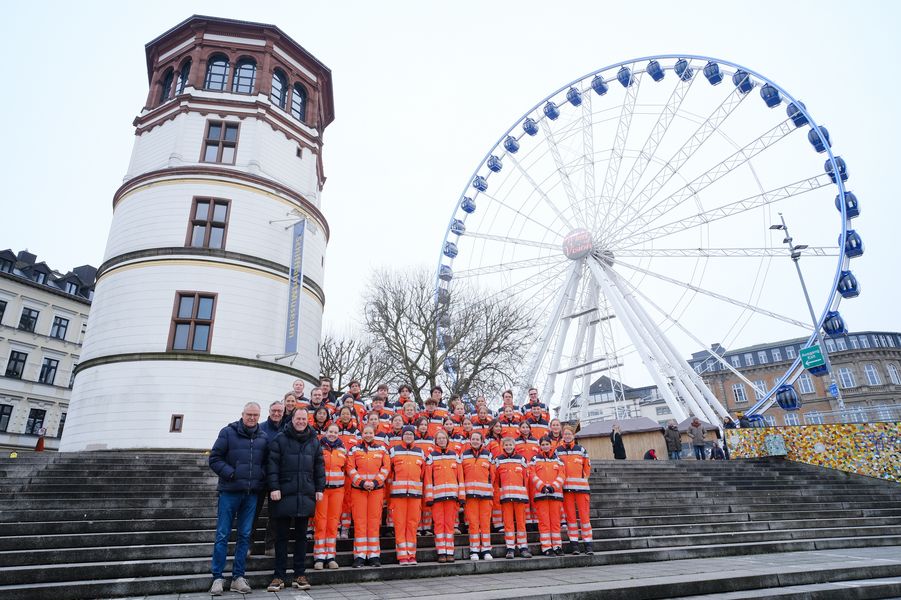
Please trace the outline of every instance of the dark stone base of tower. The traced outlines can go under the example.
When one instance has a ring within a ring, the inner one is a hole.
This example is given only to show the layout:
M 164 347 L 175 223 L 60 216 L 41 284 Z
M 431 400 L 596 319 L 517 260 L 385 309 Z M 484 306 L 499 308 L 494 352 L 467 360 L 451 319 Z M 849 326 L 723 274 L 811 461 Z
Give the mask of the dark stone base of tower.
M 901 546 L 901 485 L 779 460 L 720 462 L 669 461 L 659 462 L 598 461 L 591 479 L 595 555 L 469 562 L 466 535 L 456 536 L 457 563 L 437 564 L 432 536 L 419 538 L 418 567 L 396 567 L 393 536 L 381 538 L 383 568 L 350 569 L 352 541 L 339 541 L 338 570 L 307 571 L 313 586 L 332 583 L 423 578 L 620 564 L 814 550 Z M 0 459 L 0 600 L 59 600 L 207 591 L 210 582 L 209 567 L 215 525 L 216 483 L 202 454 L 111 452 L 30 455 Z M 718 588 L 702 581 L 687 581 L 676 594 L 684 596 L 773 587 L 755 573 L 731 573 Z M 266 557 L 259 541 L 248 561 L 248 580 L 256 590 L 264 589 L 272 574 L 274 558 Z M 901 576 L 901 563 L 892 561 L 872 569 L 850 568 L 831 573 L 832 581 Z M 632 589 L 630 598 L 668 597 L 650 589 Z M 812 572 L 796 578 L 797 585 L 825 580 Z M 495 557 L 503 556 L 503 533 L 493 536 Z M 532 550 L 538 555 L 538 533 L 528 534 Z M 885 597 L 852 595 L 841 597 Z

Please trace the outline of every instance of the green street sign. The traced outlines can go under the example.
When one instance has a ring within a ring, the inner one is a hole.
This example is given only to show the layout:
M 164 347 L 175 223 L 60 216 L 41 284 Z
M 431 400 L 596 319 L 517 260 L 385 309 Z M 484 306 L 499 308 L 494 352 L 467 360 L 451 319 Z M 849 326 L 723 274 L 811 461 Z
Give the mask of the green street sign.
M 819 345 L 814 345 L 800 351 L 800 356 L 803 368 L 809 369 L 825 365 L 825 362 L 821 348 Z

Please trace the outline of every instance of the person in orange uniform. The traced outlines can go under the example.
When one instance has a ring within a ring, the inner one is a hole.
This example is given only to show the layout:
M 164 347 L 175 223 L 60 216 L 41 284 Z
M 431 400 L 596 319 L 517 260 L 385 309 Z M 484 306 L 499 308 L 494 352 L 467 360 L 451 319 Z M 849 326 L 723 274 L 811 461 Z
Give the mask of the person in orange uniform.
M 487 406 L 482 405 L 478 409 L 477 415 L 472 418 L 473 430 L 481 433 L 483 441 L 487 436 L 494 421 L 494 420 Z
M 502 439 L 502 425 L 495 420 L 489 428 L 489 432 L 485 437 L 484 447 L 492 456 L 495 459 L 503 453 Z M 492 521 L 495 529 L 499 531 L 503 530 L 503 515 L 500 502 L 500 493 L 498 488 L 495 488 L 494 496 L 492 506 Z
M 515 452 L 515 439 L 506 436 L 502 442 L 504 452 L 495 459 L 497 476 L 495 485 L 499 492 L 499 499 L 502 508 L 506 553 L 506 558 L 513 560 L 517 546 L 521 557 L 528 558 L 532 556 L 528 548 L 526 534 L 525 512 L 529 502 L 527 489 L 529 480 L 527 466 L 524 459 Z
M 502 394 L 502 406 L 497 410 L 496 414 L 499 418 L 504 412 L 505 408 L 509 406 L 513 408 L 516 413 L 517 409 L 513 402 L 513 394 L 512 390 L 507 389 Z
M 580 532 L 586 554 L 593 554 L 592 545 L 593 538 L 589 512 L 590 508 L 590 498 L 589 477 L 591 470 L 589 456 L 586 450 L 580 445 L 575 443 L 575 436 L 574 429 L 570 426 L 565 426 L 563 430 L 563 442 L 556 449 L 557 455 L 564 465 L 563 501 L 568 534 L 573 554 L 579 554 L 579 542 Z
M 464 516 L 468 527 L 470 550 L 470 560 L 491 560 L 491 516 L 494 494 L 495 468 L 493 457 L 483 446 L 483 438 L 480 432 L 474 431 L 470 437 L 470 447 L 464 450 L 461 456 L 461 461 L 466 501 L 465 499 Z
M 428 425 L 428 435 L 433 437 L 439 428 L 443 427 L 444 420 L 449 416 L 447 412 L 444 408 L 439 407 L 439 402 L 434 391 L 433 395 L 425 400 L 425 410 L 420 413 L 418 417 L 427 419 Z M 437 391 L 441 389 L 436 386 Z
M 354 528 L 354 568 L 362 567 L 366 563 L 375 567 L 381 567 L 379 533 L 384 495 L 384 486 L 390 470 L 390 460 L 387 448 L 374 440 L 374 428 L 367 424 L 362 431 L 362 440 L 350 451 L 348 463 L 348 475 L 351 481 L 352 509 Z
M 416 403 L 411 400 L 403 404 L 400 414 L 403 420 L 404 425 L 415 425 L 419 417 L 418 414 L 418 407 Z
M 540 452 L 531 459 L 529 467 L 535 510 L 537 514 L 539 535 L 542 552 L 545 556 L 562 555 L 561 521 L 565 467 L 554 451 L 549 438 L 543 437 L 540 442 Z
M 529 466 L 531 459 L 540 452 L 539 442 L 531 435 L 531 427 L 528 422 L 524 421 L 519 424 L 519 437 L 516 441 L 516 453 L 520 454 Z M 531 486 L 528 486 L 529 505 L 526 510 L 526 523 L 534 529 L 537 526 L 538 520 L 533 500 L 533 490 Z
M 531 427 L 531 432 L 534 437 L 539 440 L 549 434 L 550 430 L 550 425 L 548 420 L 543 416 L 543 412 L 539 405 L 533 405 L 525 415 L 522 420 L 529 423 Z
M 345 449 L 353 449 L 360 441 L 360 430 L 356 424 L 356 416 L 354 410 L 350 407 L 345 406 L 339 410 L 336 424 L 339 428 L 338 436 L 342 443 Z M 340 522 L 340 539 L 346 539 L 351 524 L 352 514 L 352 498 L 350 478 L 346 478 Z
M 415 435 L 413 426 L 405 426 L 402 433 L 402 442 L 389 450 L 391 465 L 391 495 L 389 506 L 395 530 L 396 552 L 399 564 L 416 564 L 417 531 L 421 516 L 421 505 L 423 501 L 423 481 L 425 473 L 426 459 L 422 450 L 414 444 Z
M 346 470 L 348 455 L 345 447 L 338 435 L 339 429 L 337 424 L 331 424 L 327 429 L 325 435 L 320 441 L 325 465 L 326 481 L 323 500 L 316 503 L 314 519 L 314 569 L 320 570 L 326 567 L 333 569 L 339 568 L 336 559 L 336 541 L 345 493 Z
M 547 420 L 550 418 L 547 405 L 541 402 L 538 396 L 538 392 L 536 388 L 533 387 L 528 389 L 528 401 L 520 407 L 520 411 L 523 415 L 527 415 L 537 408 L 540 412 L 541 417 Z
M 401 443 L 402 439 L 402 431 L 404 427 L 403 417 L 401 415 L 395 414 L 391 422 L 391 430 L 389 433 L 389 447 L 393 447 Z
M 416 438 L 413 444 L 423 452 L 424 456 L 428 456 L 435 449 L 434 442 L 434 438 L 428 433 L 430 424 L 426 417 L 419 417 L 416 422 Z M 427 507 L 423 498 L 422 503 L 421 518 L 419 528 L 420 535 L 428 535 L 432 526 L 432 520 L 431 509 Z
M 562 430 L 563 426 L 560 420 L 554 417 L 549 423 L 549 433 L 547 434 L 555 451 L 559 445 L 563 443 Z
M 454 562 L 454 535 L 458 509 L 465 502 L 465 487 L 461 460 L 457 453 L 449 447 L 449 437 L 446 431 L 440 429 L 435 436 L 435 448 L 428 457 L 425 476 L 425 494 L 426 502 L 431 508 L 434 524 L 435 542 L 439 563 Z
M 502 436 L 515 438 L 519 437 L 519 426 L 521 419 L 521 417 L 512 406 L 505 406 L 502 413 L 498 418 L 498 422 L 501 424 L 502 430 Z

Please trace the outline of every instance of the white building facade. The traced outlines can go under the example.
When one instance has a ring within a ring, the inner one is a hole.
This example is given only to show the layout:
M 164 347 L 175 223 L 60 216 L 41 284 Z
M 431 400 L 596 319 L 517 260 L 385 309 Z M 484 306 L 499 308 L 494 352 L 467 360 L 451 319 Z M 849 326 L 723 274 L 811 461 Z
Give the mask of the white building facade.
M 334 117 L 330 70 L 273 25 L 193 16 L 145 46 L 150 88 L 146 107 L 135 120 L 136 140 L 125 182 L 113 196 L 113 217 L 103 263 L 99 269 L 89 325 L 76 376 L 62 451 L 138 448 L 209 448 L 223 424 L 237 419 L 245 402 L 257 401 L 264 407 L 290 389 L 293 379 L 318 382 L 325 252 L 330 230 L 321 210 L 320 193 L 325 180 L 322 165 L 322 132 Z M 302 278 L 296 312 L 296 351 L 285 348 L 295 224 L 304 221 Z

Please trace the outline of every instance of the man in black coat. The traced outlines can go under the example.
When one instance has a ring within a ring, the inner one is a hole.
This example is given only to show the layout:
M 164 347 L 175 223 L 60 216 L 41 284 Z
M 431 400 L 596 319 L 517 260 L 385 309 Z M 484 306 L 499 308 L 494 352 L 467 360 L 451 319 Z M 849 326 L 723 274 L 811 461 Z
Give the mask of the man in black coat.
M 308 520 L 315 512 L 315 504 L 322 499 L 326 481 L 325 466 L 319 441 L 315 431 L 308 426 L 309 414 L 306 409 L 296 408 L 291 422 L 269 445 L 267 479 L 270 492 L 270 517 L 274 520 L 276 533 L 275 552 L 276 557 L 274 576 L 267 590 L 275 593 L 284 589 L 286 579 L 288 539 L 293 518 L 295 541 L 293 555 L 294 576 L 293 587 L 303 590 L 310 589 L 310 585 L 304 575 L 307 543 L 306 536 Z
M 237 537 L 230 590 L 246 594 L 252 591 L 245 578 L 245 567 L 253 521 L 259 492 L 263 489 L 268 440 L 258 423 L 261 412 L 259 404 L 251 402 L 244 406 L 241 419 L 228 425 L 221 430 L 209 456 L 209 466 L 219 476 L 218 495 L 217 528 L 211 567 L 213 582 L 210 591 L 210 595 L 223 595 L 225 581 L 223 577 L 232 522 L 237 518 Z

